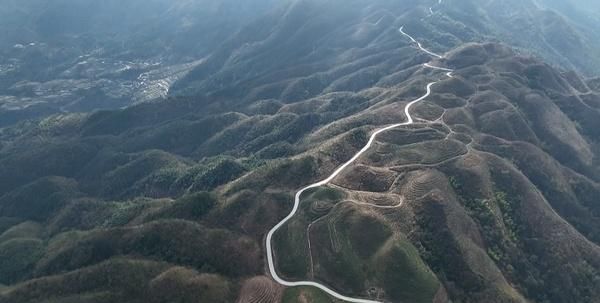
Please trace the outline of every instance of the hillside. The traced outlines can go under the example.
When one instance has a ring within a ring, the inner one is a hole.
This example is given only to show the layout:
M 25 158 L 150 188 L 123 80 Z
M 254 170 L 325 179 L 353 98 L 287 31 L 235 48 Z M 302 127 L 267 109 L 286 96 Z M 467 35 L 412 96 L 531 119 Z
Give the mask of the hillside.
M 414 303 L 596 303 L 600 289 L 600 80 L 588 77 L 594 70 L 594 63 L 584 64 L 584 58 L 599 60 L 592 41 L 583 48 L 551 49 L 532 38 L 548 37 L 519 30 L 527 22 L 566 22 L 564 37 L 589 42 L 579 24 L 581 10 L 566 11 L 553 1 L 510 1 L 430 1 L 305 0 L 278 7 L 231 34 L 174 82 L 168 97 L 123 108 L 80 113 L 61 113 L 0 128 L 0 303 L 43 302 L 171 302 L 304 303 L 341 302 L 314 287 L 285 287 L 271 277 L 266 234 L 294 210 L 294 195 L 304 187 L 332 176 L 329 181 L 301 192 L 297 212 L 272 235 L 274 270 L 284 281 L 313 281 L 351 298 L 377 302 Z
M 354 7 L 369 7 L 363 10 L 350 8 L 335 1 L 298 1 L 290 6 L 282 18 L 278 11 L 249 26 L 226 41 L 199 66 L 173 85 L 170 96 L 197 94 L 227 94 L 228 98 L 238 97 L 266 99 L 289 87 L 286 83 L 304 79 L 304 84 L 312 86 L 308 93 L 320 92 L 329 85 L 328 79 L 320 73 L 350 56 L 367 56 L 371 54 L 355 54 L 356 48 L 363 49 L 370 43 L 383 48 L 389 47 L 389 35 L 395 35 L 395 29 L 389 28 L 390 24 L 404 24 L 410 30 L 419 32 L 422 41 L 435 51 L 442 52 L 470 42 L 500 42 L 517 48 L 519 52 L 537 57 L 561 69 L 576 71 L 585 76 L 595 76 L 600 66 L 600 61 L 596 55 L 600 50 L 600 38 L 595 30 L 600 22 L 600 12 L 575 9 L 566 10 L 550 1 L 499 1 L 444 0 L 438 3 L 434 1 L 376 1 L 367 5 L 364 1 L 356 0 L 350 1 Z M 311 43 L 304 41 L 309 36 Z M 251 93 L 248 88 L 256 90 Z

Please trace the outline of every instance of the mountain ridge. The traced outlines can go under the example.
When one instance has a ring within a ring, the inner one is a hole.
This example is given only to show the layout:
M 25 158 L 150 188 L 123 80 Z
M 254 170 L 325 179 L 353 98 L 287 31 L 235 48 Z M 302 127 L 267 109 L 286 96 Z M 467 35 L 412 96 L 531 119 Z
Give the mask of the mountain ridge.
M 378 302 L 595 302 L 600 288 L 600 210 L 596 198 L 600 192 L 599 139 L 600 93 L 595 81 L 562 69 L 509 45 L 486 41 L 454 43 L 430 30 L 440 25 L 417 21 L 428 16 L 428 5 L 415 1 L 379 2 L 371 6 L 347 5 L 342 13 L 330 10 L 342 1 L 299 1 L 284 14 L 276 13 L 241 31 L 176 84 L 172 97 L 121 109 L 79 114 L 61 114 L 0 129 L 0 270 L 1 274 L 0 302 L 196 302 L 337 302 L 313 287 L 283 288 L 269 277 L 266 234 L 298 206 L 296 214 L 271 235 L 277 274 L 289 281 L 313 280 L 346 295 Z M 372 137 L 372 145 L 325 186 L 308 190 L 294 202 L 298 189 L 324 179 L 364 148 Z M 405 30 L 427 49 L 445 56 L 434 61 L 398 30 L 406 22 Z M 404 121 L 415 122 L 371 137 L 380 128 Z M 446 0 L 432 14 L 446 14 L 445 7 L 458 1 Z M 436 82 L 424 101 L 406 105 L 427 93 L 428 83 Z M 287 25 L 252 31 L 268 24 Z M 401 12 L 396 19 L 383 8 Z M 430 66 L 447 67 L 447 71 L 434 70 Z

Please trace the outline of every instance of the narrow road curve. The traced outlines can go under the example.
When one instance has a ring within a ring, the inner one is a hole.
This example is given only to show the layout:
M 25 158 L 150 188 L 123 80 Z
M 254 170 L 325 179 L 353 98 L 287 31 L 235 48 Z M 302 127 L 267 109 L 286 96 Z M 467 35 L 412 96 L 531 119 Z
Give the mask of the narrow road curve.
M 375 141 L 378 135 L 386 131 L 403 126 L 414 124 L 413 118 L 410 113 L 410 109 L 416 104 L 427 98 L 431 93 L 431 87 L 440 81 L 438 80 L 427 84 L 425 94 L 419 98 L 408 103 L 404 111 L 408 121 L 401 123 L 388 126 L 375 131 L 371 136 L 366 145 L 349 160 L 334 171 L 330 176 L 323 180 L 307 186 L 296 192 L 293 209 L 288 216 L 287 216 L 269 231 L 266 238 L 266 244 L 267 258 L 269 270 L 272 277 L 277 283 L 287 287 L 297 287 L 302 286 L 315 287 L 338 299 L 348 302 L 355 303 L 383 303 L 378 301 L 350 297 L 340 294 L 324 285 L 313 281 L 295 281 L 297 282 L 286 281 L 279 276 L 275 268 L 274 255 L 272 245 L 272 239 L 274 234 L 284 225 L 295 216 L 299 208 L 302 194 L 308 190 L 328 184 L 351 164 L 353 163 L 369 149 Z M 405 33 L 402 26 L 399 31 L 419 47 L 419 49 L 432 56 L 438 58 L 444 58 L 422 47 L 422 45 L 411 36 Z M 451 78 L 453 70 L 435 66 L 425 63 L 424 67 L 447 72 L 446 75 Z
M 439 59 L 443 58 L 441 55 L 437 54 L 426 49 L 422 46 L 420 42 L 419 42 L 411 36 L 405 32 L 403 30 L 404 26 L 400 27 L 399 32 L 403 35 L 409 38 L 412 42 L 416 44 L 420 50 L 430 55 Z

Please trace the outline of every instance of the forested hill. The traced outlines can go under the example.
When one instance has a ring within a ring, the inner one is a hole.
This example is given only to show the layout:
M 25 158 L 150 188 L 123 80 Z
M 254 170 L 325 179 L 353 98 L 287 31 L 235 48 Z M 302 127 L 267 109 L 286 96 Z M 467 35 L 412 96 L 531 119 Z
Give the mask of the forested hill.
M 149 53 L 159 52 L 154 45 L 170 45 L 174 61 L 186 57 L 178 42 L 199 56 L 170 82 L 168 94 L 121 109 L 92 110 L 93 105 L 78 113 L 41 114 L 35 119 L 15 119 L 0 127 L 0 303 L 133 302 L 339 303 L 337 299 L 314 287 L 285 287 L 281 281 L 308 281 L 358 302 L 433 303 L 596 303 L 600 293 L 600 79 L 597 70 L 596 10 L 580 1 L 566 7 L 549 0 L 528 1 L 302 0 L 276 6 L 265 3 L 261 14 L 233 4 L 229 9 L 240 10 L 234 24 L 205 49 L 193 44 L 200 40 L 184 39 L 138 36 Z M 180 1 L 160 14 L 159 20 L 174 20 L 170 14 L 189 14 L 193 22 L 197 1 Z M 39 9 L 40 3 L 11 1 L 4 9 L 25 10 L 25 3 Z M 283 221 L 271 238 L 273 264 L 268 263 L 267 233 Z M 128 7 L 97 3 L 99 15 Z M 307 185 L 327 180 L 301 193 L 295 210 L 295 194 Z M 165 2 L 154 1 L 146 9 L 164 8 Z

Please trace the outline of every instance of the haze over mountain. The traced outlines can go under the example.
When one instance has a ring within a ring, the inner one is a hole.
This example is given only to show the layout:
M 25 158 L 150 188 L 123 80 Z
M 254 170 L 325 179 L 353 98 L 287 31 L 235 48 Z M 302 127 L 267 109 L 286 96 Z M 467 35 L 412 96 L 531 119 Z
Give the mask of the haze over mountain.
M 61 112 L 85 112 L 97 109 L 112 109 L 178 94 L 171 92 L 171 86 L 210 55 L 223 57 L 227 51 L 243 47 L 242 41 L 252 41 L 254 35 L 267 29 L 258 23 L 281 16 L 288 1 L 257 0 L 249 1 L 164 1 L 85 1 L 63 0 L 50 2 L 37 0 L 21 1 L 5 0 L 0 11 L 0 25 L 3 30 L 0 42 L 0 125 L 6 126 L 25 119 L 42 117 Z M 511 44 L 526 52 L 538 53 L 549 62 L 592 77 L 600 64 L 594 55 L 600 50 L 599 34 L 595 29 L 599 16 L 597 5 L 577 1 L 568 5 L 563 1 L 473 1 L 442 2 L 437 9 L 445 11 L 427 23 L 419 22 L 427 13 L 431 3 L 415 1 L 411 3 L 412 19 L 428 35 L 444 34 L 430 37 L 434 49 L 449 49 L 465 42 L 496 40 Z M 239 30 L 254 20 L 259 20 L 253 27 L 262 29 L 251 33 Z M 382 5 L 381 10 L 387 10 L 382 1 L 375 1 L 373 5 Z M 261 18 L 271 10 L 272 17 Z M 332 14 L 342 14 L 334 7 Z M 272 29 L 278 28 L 277 24 L 272 24 Z
M 41 302 L 195 302 L 280 303 L 367 302 L 426 303 L 466 302 L 597 303 L 600 296 L 600 44 L 600 6 L 592 1 L 507 0 L 418 0 L 178 1 L 5 1 L 0 8 L 0 90 L 0 250 L 0 303 Z
M 171 1 L 163 0 L 141 1 L 134 0 L 124 1 L 59 0 L 50 2 L 38 0 L 19 1 L 3 0 L 0 9 L 0 25 L 2 32 L 0 39 L 0 126 L 5 126 L 27 118 L 41 117 L 60 112 L 85 112 L 97 109 L 112 109 L 165 97 L 171 84 L 195 66 L 223 40 L 235 32 L 243 25 L 268 10 L 274 1 L 269 0 L 237 1 Z

